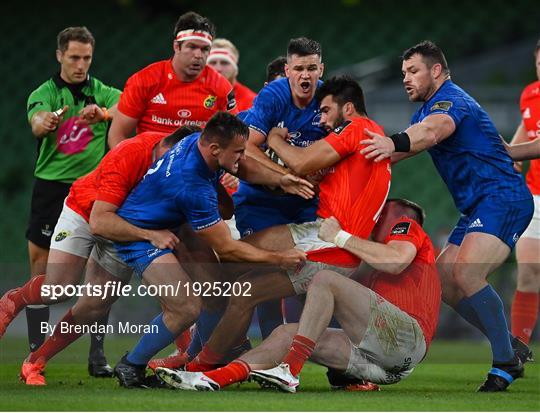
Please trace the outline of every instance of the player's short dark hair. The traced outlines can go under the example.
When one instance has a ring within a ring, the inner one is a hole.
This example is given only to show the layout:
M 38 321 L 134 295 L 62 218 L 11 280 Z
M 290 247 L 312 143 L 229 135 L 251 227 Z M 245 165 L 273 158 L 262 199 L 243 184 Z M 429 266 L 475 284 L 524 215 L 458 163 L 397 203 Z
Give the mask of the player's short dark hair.
M 184 125 L 177 129 L 171 134 L 165 137 L 164 141 L 163 141 L 166 146 L 171 147 L 184 138 L 192 134 L 197 132 L 201 132 L 202 130 L 201 128 L 195 125 Z
M 225 148 L 238 136 L 242 136 L 247 140 L 249 133 L 249 128 L 238 118 L 236 116 L 224 111 L 220 111 L 213 115 L 207 123 L 201 135 L 202 141 L 208 144 L 213 143 L 218 143 L 221 147 Z
M 215 37 L 215 27 L 213 23 L 207 18 L 202 16 L 195 12 L 191 11 L 185 13 L 180 16 L 175 25 L 173 35 L 173 39 L 176 39 L 177 34 L 179 31 L 186 30 L 204 31 L 209 33 L 213 37 Z
M 273 60 L 267 65 L 266 72 L 266 82 L 269 83 L 276 79 L 279 76 L 286 77 L 285 70 L 285 65 L 288 59 L 284 56 L 279 56 Z
M 85 44 L 91 44 L 93 50 L 95 45 L 95 40 L 91 32 L 84 26 L 80 27 L 69 27 L 62 30 L 57 36 L 57 49 L 64 53 L 68 48 L 70 41 L 76 41 Z
M 322 58 L 322 49 L 320 43 L 314 40 L 303 37 L 298 38 L 294 38 L 290 40 L 288 45 L 287 52 L 287 58 L 289 58 L 293 55 L 297 55 L 302 57 L 312 55 L 317 55 Z
M 395 203 L 403 207 L 403 215 L 414 220 L 422 227 L 425 220 L 426 215 L 424 210 L 421 206 L 416 203 L 406 199 L 398 198 L 389 198 L 386 202 L 387 204 L 391 202 Z
M 367 115 L 363 93 L 362 89 L 358 82 L 349 76 L 342 75 L 340 76 L 335 76 L 325 81 L 316 91 L 315 97 L 320 103 L 326 96 L 331 95 L 334 101 L 338 103 L 339 107 L 341 107 L 348 102 L 352 102 L 357 112 L 362 115 Z
M 444 74 L 448 75 L 450 72 L 445 56 L 441 49 L 433 42 L 428 40 L 425 40 L 408 49 L 403 52 L 402 59 L 404 61 L 410 59 L 413 55 L 417 54 L 421 56 L 425 64 L 430 68 L 435 64 L 441 64 Z

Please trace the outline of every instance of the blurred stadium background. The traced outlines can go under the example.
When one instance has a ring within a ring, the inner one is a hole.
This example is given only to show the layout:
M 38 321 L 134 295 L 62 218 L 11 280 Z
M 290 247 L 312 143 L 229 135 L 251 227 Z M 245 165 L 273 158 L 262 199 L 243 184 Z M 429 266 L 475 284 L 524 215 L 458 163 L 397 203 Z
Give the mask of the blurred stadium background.
M 55 54 L 55 40 L 58 32 L 68 26 L 86 25 L 97 39 L 91 74 L 121 89 L 129 75 L 154 61 L 168 58 L 171 54 L 172 29 L 178 16 L 185 11 L 194 10 L 209 17 L 217 26 L 217 34 L 234 42 L 241 52 L 239 80 L 257 91 L 262 87 L 267 62 L 285 52 L 289 38 L 305 35 L 321 41 L 327 76 L 337 73 L 349 72 L 359 79 L 365 91 L 369 115 L 384 126 L 389 134 L 406 128 L 415 106 L 409 103 L 401 85 L 399 56 L 404 49 L 424 39 L 430 39 L 438 43 L 446 53 L 454 80 L 472 94 L 488 111 L 502 134 L 509 140 L 519 122 L 519 96 L 524 86 L 535 79 L 532 51 L 540 34 L 540 11 L 537 0 L 471 2 L 462 0 L 429 3 L 418 0 L 386 1 L 355 0 L 295 2 L 261 0 L 257 2 L 242 0 L 232 2 L 179 0 L 95 0 L 90 3 L 59 1 L 34 7 L 35 2 L 11 1 L 3 5 L 0 30 L 2 40 L 0 74 L 3 98 L 0 103 L 0 133 L 3 150 L 0 154 L 0 189 L 2 217 L 0 224 L 0 262 L 3 268 L 0 283 L 1 292 L 27 278 L 28 269 L 26 243 L 24 236 L 29 210 L 33 167 L 37 146 L 26 120 L 26 100 L 31 91 L 58 70 Z M 394 168 L 394 177 L 391 196 L 403 196 L 424 205 L 428 215 L 426 228 L 439 247 L 459 216 L 428 155 L 423 154 Z M 147 299 L 148 307 L 133 299 L 123 299 L 113 312 L 113 318 L 147 320 L 155 313 L 154 299 Z M 442 316 L 439 337 L 474 336 L 474 332 L 445 307 Z M 494 282 L 503 295 L 508 309 L 515 282 L 514 258 L 510 258 L 508 264 L 494 276 Z M 25 321 L 22 315 L 11 329 L 25 335 Z M 58 308 L 50 320 L 56 321 L 55 313 L 65 310 Z

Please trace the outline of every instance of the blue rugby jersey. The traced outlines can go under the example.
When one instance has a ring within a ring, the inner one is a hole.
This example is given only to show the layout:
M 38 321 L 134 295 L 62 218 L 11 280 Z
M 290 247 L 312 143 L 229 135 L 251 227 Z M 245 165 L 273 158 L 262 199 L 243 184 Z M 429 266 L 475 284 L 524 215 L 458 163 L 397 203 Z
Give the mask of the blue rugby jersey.
M 514 170 L 512 161 L 505 149 L 492 121 L 480 105 L 462 89 L 448 79 L 436 92 L 412 117 L 411 125 L 420 122 L 429 115 L 438 114 L 448 114 L 454 121 L 456 128 L 453 134 L 428 150 L 439 173 L 448 187 L 458 209 L 461 213 L 466 214 L 482 199 L 488 195 L 495 195 L 505 200 L 512 201 L 523 200 L 531 197 L 522 176 Z

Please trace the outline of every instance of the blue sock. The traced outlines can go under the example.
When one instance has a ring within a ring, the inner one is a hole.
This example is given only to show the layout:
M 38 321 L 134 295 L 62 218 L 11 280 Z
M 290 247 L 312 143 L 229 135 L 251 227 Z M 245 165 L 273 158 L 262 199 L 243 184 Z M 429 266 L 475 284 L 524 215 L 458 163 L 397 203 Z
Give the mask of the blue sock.
M 468 298 L 468 302 L 475 312 L 485 331 L 485 333 L 490 342 L 492 350 L 494 364 L 507 362 L 514 357 L 509 334 L 502 301 L 494 289 L 489 285 Z
M 163 313 L 160 313 L 150 324 L 153 331 L 157 329 L 157 333 L 145 333 L 141 338 L 133 350 L 127 355 L 127 359 L 130 363 L 138 365 L 146 365 L 154 355 L 173 342 L 176 337 L 165 325 L 163 321 Z
M 467 297 L 463 297 L 454 308 L 457 313 L 468 322 L 472 325 L 478 329 L 486 336 L 486 331 L 481 322 L 476 312 L 469 302 L 469 300 Z
M 281 306 L 281 299 L 264 302 L 256 306 L 257 315 L 262 338 L 265 339 L 271 334 L 273 330 L 283 323 L 283 318 Z
M 190 358 L 194 357 L 199 353 L 210 337 L 215 328 L 223 316 L 224 311 L 220 311 L 210 312 L 206 310 L 202 310 L 196 323 L 196 329 L 187 352 Z

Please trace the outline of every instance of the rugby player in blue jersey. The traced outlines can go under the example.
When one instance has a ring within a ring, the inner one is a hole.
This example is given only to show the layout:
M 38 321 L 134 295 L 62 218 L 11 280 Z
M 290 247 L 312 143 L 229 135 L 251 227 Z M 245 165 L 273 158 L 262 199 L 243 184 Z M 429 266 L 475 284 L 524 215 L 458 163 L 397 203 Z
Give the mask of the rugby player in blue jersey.
M 509 334 L 502 301 L 496 292 L 487 282 L 487 276 L 504 262 L 522 233 L 528 225 L 533 213 L 532 197 L 521 175 L 513 169 L 512 160 L 505 150 L 496 128 L 487 114 L 473 98 L 450 80 L 450 72 L 444 55 L 439 47 L 430 41 L 424 41 L 405 51 L 402 64 L 403 84 L 411 102 L 425 102 L 412 117 L 411 125 L 405 131 L 386 137 L 366 131 L 372 138 L 363 142 L 370 145 L 361 151 L 366 157 L 378 161 L 390 157 L 395 161 L 411 156 L 423 150 L 428 150 L 438 171 L 448 187 L 461 216 L 437 262 L 443 286 L 443 300 L 486 335 L 491 344 L 493 363 L 486 380 L 477 390 L 484 392 L 503 391 L 524 372 L 522 362 L 527 359 L 528 348 Z
M 285 267 L 294 267 L 305 259 L 305 253 L 293 248 L 283 251 L 269 251 L 232 239 L 228 228 L 219 215 L 216 187 L 224 170 L 250 182 L 281 187 L 284 191 L 308 199 L 314 196 L 311 183 L 292 175 L 277 172 L 244 155 L 248 129 L 238 118 L 225 112 L 218 112 L 207 124 L 203 132 L 190 135 L 177 144 L 151 167 L 141 182 L 131 193 L 118 211 L 118 215 L 132 224 L 149 229 L 174 229 L 187 222 L 223 261 L 268 263 Z M 126 263 L 131 266 L 146 285 L 183 285 L 174 296 L 158 296 L 164 311 L 151 322 L 150 333 L 145 334 L 132 351 L 125 355 L 114 369 L 121 385 L 128 387 L 143 385 L 146 366 L 151 357 L 174 341 L 177 335 L 193 324 L 200 312 L 201 299 L 185 287 L 192 279 L 184 272 L 172 250 L 156 248 L 148 242 L 115 243 L 117 250 Z

